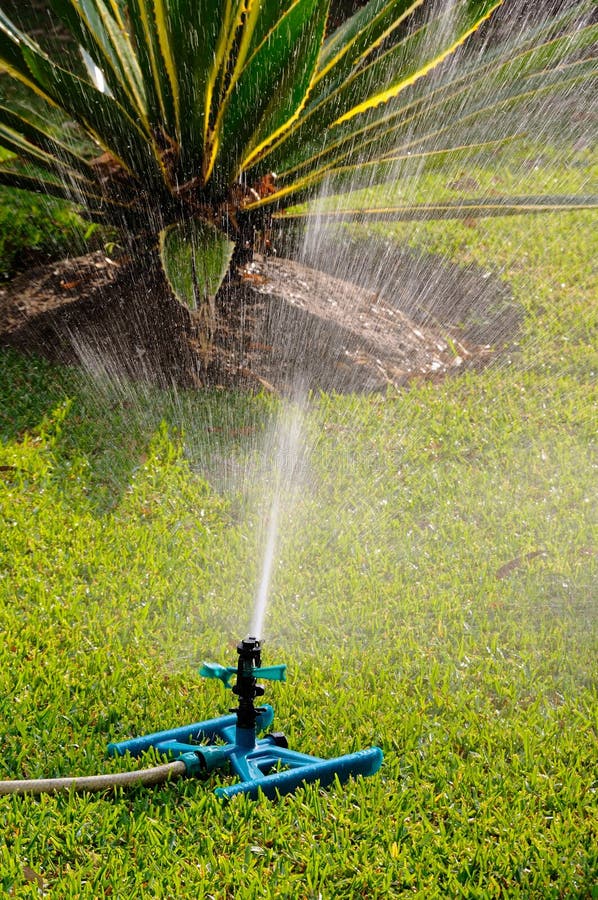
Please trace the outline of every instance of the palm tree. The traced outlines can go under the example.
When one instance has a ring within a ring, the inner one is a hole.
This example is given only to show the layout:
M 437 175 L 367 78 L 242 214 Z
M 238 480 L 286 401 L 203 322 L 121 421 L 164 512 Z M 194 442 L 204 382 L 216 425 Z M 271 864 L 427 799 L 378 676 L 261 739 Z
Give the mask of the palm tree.
M 57 59 L 0 11 L 0 63 L 6 75 L 20 83 L 20 91 L 0 105 L 0 144 L 14 154 L 0 166 L 0 184 L 63 197 L 82 205 L 88 217 L 114 225 L 138 251 L 159 254 L 175 296 L 200 319 L 207 334 L 214 316 L 214 297 L 231 264 L 253 250 L 256 235 L 276 217 L 281 221 L 310 215 L 309 205 L 297 208 L 322 192 L 343 192 L 364 184 L 385 184 L 400 169 L 403 178 L 425 166 L 442 166 L 471 158 L 519 137 L 533 115 L 543 116 L 547 98 L 592 85 L 597 72 L 592 52 L 598 28 L 590 19 L 592 2 L 580 2 L 507 43 L 448 64 L 461 46 L 499 7 L 503 0 L 453 0 L 449 4 L 414 0 L 371 0 L 331 33 L 326 32 L 330 0 L 48 0 L 82 52 L 84 64 L 65 53 Z M 596 198 L 572 196 L 499 196 L 353 210 L 346 207 L 329 215 L 408 219 L 500 214 L 596 205 Z

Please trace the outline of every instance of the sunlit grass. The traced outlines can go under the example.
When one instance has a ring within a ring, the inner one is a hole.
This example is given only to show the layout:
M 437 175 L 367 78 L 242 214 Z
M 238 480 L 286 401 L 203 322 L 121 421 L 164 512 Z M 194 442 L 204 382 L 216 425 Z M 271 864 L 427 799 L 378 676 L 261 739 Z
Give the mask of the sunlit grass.
M 220 776 L 111 797 L 1 798 L 0 886 L 14 896 L 37 896 L 42 886 L 55 897 L 380 898 L 393 897 L 595 897 L 596 849 L 596 499 L 595 482 L 596 363 L 593 345 L 596 249 L 589 213 L 497 220 L 476 228 L 450 223 L 396 229 L 397 237 L 466 264 L 475 261 L 503 274 L 526 313 L 520 352 L 511 364 L 382 397 L 313 397 L 306 420 L 310 458 L 300 497 L 285 516 L 266 629 L 267 662 L 287 662 L 289 682 L 269 688 L 277 719 L 295 749 L 330 756 L 378 743 L 386 753 L 383 770 L 373 778 L 321 792 L 313 785 L 275 804 L 239 799 L 225 807 L 210 792 Z M 150 392 L 97 391 L 78 375 L 5 352 L 1 358 L 0 591 L 3 779 L 114 771 L 127 761 L 105 759 L 107 742 L 219 714 L 232 703 L 218 684 L 200 682 L 195 670 L 203 657 L 231 663 L 235 642 L 248 627 L 260 561 L 256 546 L 259 458 L 276 402 L 222 393 L 185 398 Z

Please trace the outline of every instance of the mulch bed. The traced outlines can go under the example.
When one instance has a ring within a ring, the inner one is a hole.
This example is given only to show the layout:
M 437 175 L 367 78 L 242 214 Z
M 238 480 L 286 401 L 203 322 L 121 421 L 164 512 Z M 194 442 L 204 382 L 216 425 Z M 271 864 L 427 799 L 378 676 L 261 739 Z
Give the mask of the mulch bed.
M 191 315 L 173 299 L 159 265 L 123 260 L 115 261 L 100 252 L 32 268 L 0 289 L 0 343 L 65 364 L 82 366 L 91 373 L 147 380 L 158 385 L 245 387 L 287 393 L 297 390 L 373 391 L 406 384 L 415 378 L 437 378 L 487 364 L 498 352 L 490 346 L 493 332 L 503 346 L 505 335 L 517 326 L 511 310 L 484 333 L 463 327 L 464 310 L 459 311 L 458 294 L 470 299 L 480 294 L 468 286 L 451 285 L 452 307 L 430 312 L 431 299 L 414 285 L 405 295 L 408 278 L 395 279 L 403 291 L 392 291 L 392 282 L 372 290 L 292 260 L 257 258 L 223 286 L 217 300 L 219 314 L 211 352 L 207 355 Z M 478 275 L 478 286 L 484 284 L 484 310 L 489 310 L 487 276 Z M 504 303 L 504 288 L 496 282 L 497 309 Z

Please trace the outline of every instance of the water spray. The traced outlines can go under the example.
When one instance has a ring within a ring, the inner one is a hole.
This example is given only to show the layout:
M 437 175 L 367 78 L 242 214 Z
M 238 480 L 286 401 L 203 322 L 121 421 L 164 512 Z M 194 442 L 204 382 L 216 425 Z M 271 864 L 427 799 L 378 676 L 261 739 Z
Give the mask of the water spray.
M 255 700 L 265 693 L 257 679 L 286 682 L 286 665 L 262 666 L 260 640 L 250 635 L 237 645 L 238 661 L 236 667 L 227 667 L 214 663 L 204 663 L 200 670 L 200 676 L 219 680 L 238 697 L 238 707 L 228 715 L 108 745 L 110 755 L 131 755 L 136 757 L 151 749 L 173 760 L 184 763 L 187 776 L 200 776 L 224 768 L 230 769 L 241 780 L 228 786 L 216 788 L 216 796 L 230 798 L 238 794 L 245 794 L 254 799 L 261 793 L 270 798 L 292 792 L 303 784 L 317 782 L 324 788 L 337 779 L 342 783 L 352 776 L 376 774 L 384 758 L 381 749 L 376 747 L 329 759 L 309 755 L 289 749 L 286 737 L 281 732 L 270 732 L 258 738 L 273 723 L 274 711 L 271 705 L 255 706 Z

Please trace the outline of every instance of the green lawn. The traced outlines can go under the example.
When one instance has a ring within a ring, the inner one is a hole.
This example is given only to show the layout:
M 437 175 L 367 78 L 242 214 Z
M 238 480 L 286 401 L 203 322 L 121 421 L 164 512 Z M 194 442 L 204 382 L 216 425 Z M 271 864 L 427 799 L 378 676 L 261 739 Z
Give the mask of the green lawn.
M 308 461 L 296 496 L 287 499 L 266 630 L 265 663 L 288 662 L 288 683 L 268 688 L 276 719 L 295 748 L 328 757 L 379 743 L 386 756 L 380 775 L 323 792 L 312 785 L 276 803 L 238 799 L 225 806 L 211 794 L 220 777 L 113 795 L 1 798 L 0 887 L 8 897 L 231 898 L 598 897 L 596 640 L 596 332 L 596 222 L 591 212 L 496 220 L 475 228 L 453 223 L 395 228 L 397 239 L 501 272 L 527 314 L 517 359 L 486 371 L 381 397 L 314 397 L 304 422 Z M 269 431 L 280 410 L 272 399 L 221 393 L 181 396 L 93 383 L 81 375 L 3 352 L 0 391 L 0 628 L 2 778 L 93 774 L 127 769 L 127 761 L 105 758 L 107 742 L 224 713 L 232 703 L 219 684 L 201 681 L 195 671 L 203 658 L 233 664 L 235 643 L 247 631 L 261 560 L 260 540 L 272 476 Z

